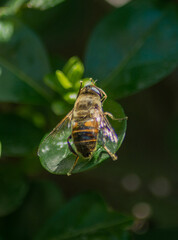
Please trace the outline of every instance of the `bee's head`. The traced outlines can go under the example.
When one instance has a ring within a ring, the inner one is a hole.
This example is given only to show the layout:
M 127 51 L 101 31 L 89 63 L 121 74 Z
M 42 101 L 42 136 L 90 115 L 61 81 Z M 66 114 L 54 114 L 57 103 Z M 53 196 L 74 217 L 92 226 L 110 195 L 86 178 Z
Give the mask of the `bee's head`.
M 88 93 L 93 94 L 100 97 L 101 101 L 102 100 L 105 94 L 104 91 L 92 84 L 93 85 L 88 85 L 82 88 L 81 93 L 82 94 Z

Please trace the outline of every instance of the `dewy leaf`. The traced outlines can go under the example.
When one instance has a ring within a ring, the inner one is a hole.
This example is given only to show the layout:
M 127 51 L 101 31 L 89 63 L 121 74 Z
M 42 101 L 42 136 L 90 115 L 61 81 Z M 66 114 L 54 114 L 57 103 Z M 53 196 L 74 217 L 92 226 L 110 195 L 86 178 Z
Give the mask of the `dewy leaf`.
M 40 139 L 41 135 L 41 131 L 37 128 L 30 122 L 20 117 L 13 115 L 8 115 L 10 114 L 6 115 L 0 115 L 0 131 L 1 141 L 3 146 L 3 150 L 2 155 L 5 156 L 22 156 L 33 152 L 37 145 Z
M 112 230 L 116 229 L 121 232 L 125 227 L 130 225 L 132 222 L 131 218 L 122 215 L 109 209 L 104 202 L 98 195 L 89 193 L 91 194 L 84 194 L 77 197 L 72 200 L 67 204 L 51 219 L 46 223 L 37 236 L 34 240 L 39 240 L 44 239 L 42 240 L 63 239 L 82 239 L 79 237 L 83 236 L 83 239 L 86 239 L 93 234 L 97 234 L 102 235 L 106 231 Z M 97 239 L 102 239 L 101 237 Z
M 22 176 L 18 173 L 14 167 L 2 167 L 2 163 L 1 165 L 0 172 L 0 217 L 4 216 L 9 214 L 18 208 L 21 204 L 28 191 L 28 185 Z
M 4 20 L 0 20 L 0 83 L 0 101 L 4 102 L 27 103 L 44 104 L 48 99 L 49 101 L 50 96 L 43 81 L 43 77 L 49 72 L 49 65 L 45 50 L 42 44 L 35 34 L 25 26 L 17 21 Z M 13 33 L 9 29 L 13 29 Z
M 67 174 L 72 167 L 74 163 L 76 156 L 69 150 L 67 142 L 67 138 L 71 135 L 71 129 L 68 124 L 70 123 L 66 120 L 65 124 L 62 126 L 58 132 L 56 132 L 45 139 L 41 142 L 38 153 L 41 161 L 41 163 L 46 170 L 54 174 Z M 108 154 L 99 143 L 97 149 L 94 153 L 93 156 L 90 160 L 83 159 L 79 159 L 77 164 L 72 173 L 82 172 L 95 166 L 109 158 Z M 115 150 L 113 151 L 116 152 L 119 148 L 125 136 L 127 120 L 120 121 L 114 120 L 116 121 L 112 121 L 112 125 L 116 132 L 118 136 L 118 142 Z M 125 115 L 121 105 L 115 102 L 110 100 L 106 100 L 104 104 L 104 109 L 108 110 L 113 113 L 116 118 L 123 118 Z M 114 147 L 110 145 L 109 148 L 111 149 Z M 72 146 L 75 148 L 72 143 L 71 141 Z M 112 163 L 115 164 L 117 163 Z
M 65 1 L 66 0 L 30 0 L 27 5 L 29 8 L 36 8 L 41 10 L 45 10 L 52 7 L 56 6 L 56 5 L 61 3 Z
M 86 74 L 101 81 L 101 87 L 106 90 L 116 99 L 127 96 L 150 86 L 158 82 L 164 77 L 171 73 L 175 69 L 178 64 L 178 21 L 176 13 L 175 5 L 160 9 L 153 5 L 151 1 L 143 0 L 137 0 L 139 1 L 134 1 L 114 11 L 100 22 L 93 32 L 89 41 L 86 53 L 85 65 L 86 69 Z

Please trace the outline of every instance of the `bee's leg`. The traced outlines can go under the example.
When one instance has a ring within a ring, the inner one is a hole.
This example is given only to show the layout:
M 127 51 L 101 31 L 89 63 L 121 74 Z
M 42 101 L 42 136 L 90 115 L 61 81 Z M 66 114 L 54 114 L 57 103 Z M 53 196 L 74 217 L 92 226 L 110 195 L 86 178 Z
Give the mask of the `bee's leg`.
M 127 116 L 122 118 L 115 118 L 112 114 L 108 112 L 104 112 L 104 114 L 110 117 L 111 119 L 120 121 L 125 120 L 129 119 L 128 118 Z
M 67 141 L 69 149 L 73 154 L 77 156 L 77 154 L 71 145 L 69 141 L 71 138 L 72 140 L 72 136 L 70 135 L 67 139 Z
M 69 149 L 76 157 L 75 161 L 72 167 L 67 174 L 69 177 L 71 174 L 71 173 L 75 167 L 78 161 L 79 157 L 78 155 L 72 147 L 69 141 L 72 137 L 71 135 L 70 135 L 67 140 L 68 145 Z
M 114 154 L 104 145 L 103 148 L 104 146 L 104 148 L 110 156 L 114 161 L 117 160 L 117 156 Z
M 75 167 L 78 161 L 79 157 L 78 154 L 77 156 L 74 163 L 72 167 L 67 174 L 69 177 L 71 174 L 71 173 Z
M 101 101 L 103 103 L 107 98 L 107 96 L 103 91 L 104 95 Z
M 104 103 L 104 102 L 107 98 L 107 94 L 101 89 L 100 88 L 101 93 L 102 91 L 103 97 L 101 100 L 102 103 Z

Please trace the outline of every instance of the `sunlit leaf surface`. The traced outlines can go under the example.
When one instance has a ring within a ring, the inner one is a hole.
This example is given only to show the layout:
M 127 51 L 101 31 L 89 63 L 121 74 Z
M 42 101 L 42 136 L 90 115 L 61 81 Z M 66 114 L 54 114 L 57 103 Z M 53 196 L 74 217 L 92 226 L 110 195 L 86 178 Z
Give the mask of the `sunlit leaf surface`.
M 68 147 L 67 140 L 71 133 L 71 128 L 68 128 L 68 121 L 66 121 L 65 126 L 62 130 L 58 132 L 51 137 L 45 139 L 41 142 L 38 153 L 42 164 L 45 169 L 52 173 L 57 174 L 67 174 L 72 167 L 76 158 L 74 154 L 71 153 Z M 98 144 L 97 149 L 94 153 L 92 159 L 88 160 L 80 158 L 75 168 L 72 173 L 82 172 L 95 166 L 110 157 L 108 154 L 100 144 Z M 118 142 L 115 151 L 118 150 L 124 138 L 126 129 L 126 120 L 120 121 L 110 121 L 118 136 Z M 115 117 L 120 118 L 125 116 L 124 112 L 121 106 L 117 103 L 108 99 L 104 104 L 104 109 L 105 109 L 114 114 Z M 108 146 L 112 149 L 113 149 L 113 146 Z M 76 147 L 72 145 L 74 148 Z

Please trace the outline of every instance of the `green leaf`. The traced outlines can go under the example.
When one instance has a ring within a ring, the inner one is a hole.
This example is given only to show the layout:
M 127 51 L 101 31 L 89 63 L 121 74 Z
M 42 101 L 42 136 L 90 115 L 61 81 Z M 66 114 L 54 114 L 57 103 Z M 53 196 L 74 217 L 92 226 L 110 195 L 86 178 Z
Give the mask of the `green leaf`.
M 77 63 L 81 61 L 80 60 L 78 57 L 74 56 L 70 58 L 64 66 L 63 69 L 64 74 L 67 75 L 68 75 L 68 74 L 73 66 Z
M 40 158 L 41 163 L 46 170 L 54 174 L 67 174 L 72 167 L 76 158 L 74 154 L 72 154 L 68 148 L 67 139 L 71 134 L 71 128 L 68 128 L 68 122 L 59 131 L 41 142 L 38 153 Z M 82 172 L 95 166 L 109 158 L 108 154 L 103 148 L 99 143 L 97 149 L 94 153 L 93 156 L 90 160 L 80 158 L 78 162 L 72 173 Z M 116 148 L 117 149 L 113 148 L 112 144 L 109 145 L 110 150 L 115 152 L 121 145 L 125 136 L 126 128 L 126 120 L 121 121 L 112 121 L 112 125 L 114 128 L 118 136 L 118 142 Z M 113 113 L 116 118 L 123 118 L 125 115 L 121 105 L 115 102 L 110 100 L 106 100 L 104 104 L 104 109 L 108 110 Z M 117 163 L 112 162 L 116 165 Z
M 78 90 L 80 86 L 80 82 L 78 81 L 75 86 L 72 86 L 72 84 L 69 80 L 64 74 L 62 71 L 58 70 L 57 69 L 56 74 L 47 74 L 44 79 L 44 80 L 46 84 L 47 85 L 61 96 L 65 101 L 66 102 L 70 104 L 72 103 L 73 104 L 76 98 L 78 91 Z M 69 91 L 70 88 L 70 93 Z
M 64 93 L 67 93 L 67 90 L 62 87 L 62 86 L 58 80 L 58 79 L 56 75 L 57 74 L 50 74 L 52 73 L 48 74 L 44 77 L 44 81 L 46 85 L 52 89 L 54 89 L 52 90 L 58 93 L 59 93 L 62 97 Z
M 75 84 L 80 81 L 84 73 L 84 68 L 83 64 L 80 60 L 79 58 L 74 56 L 75 57 L 71 57 L 65 65 L 63 69 L 64 74 L 66 75 L 71 82 Z M 77 88 L 78 90 L 78 87 Z
M 29 8 L 36 8 L 41 10 L 45 10 L 52 7 L 56 6 L 56 5 L 61 3 L 65 1 L 66 0 L 30 0 L 27 5 Z
M 84 72 L 84 67 L 82 63 L 80 62 L 78 63 L 77 63 L 72 67 L 67 76 L 70 80 L 71 82 L 75 83 L 80 80 L 81 80 Z
M 3 218 L 3 225 L 2 227 L 3 231 L 3 235 L 5 239 L 13 239 L 14 235 L 18 240 L 25 239 L 32 239 L 47 220 L 51 217 L 62 207 L 63 203 L 63 196 L 58 186 L 51 181 L 39 180 L 31 183 L 30 187 L 29 192 L 23 204 L 15 213 L 10 215 L 4 220 Z M 10 227 L 11 231 L 7 231 Z
M 14 167 L 2 167 L 2 163 L 1 165 L 0 172 L 0 217 L 5 216 L 11 213 L 17 209 L 22 203 L 28 191 L 28 185 L 27 183 L 22 176 L 18 173 Z
M 133 1 L 123 7 L 119 8 L 106 17 L 97 25 L 92 34 L 87 49 L 85 62 L 86 70 L 86 74 L 100 80 L 100 86 L 105 89 L 116 99 L 127 96 L 134 93 L 151 86 L 161 80 L 175 69 L 178 64 L 178 21 L 175 9 L 175 5 L 160 9 L 150 2 L 152 1 L 142 0 Z
M 64 89 L 68 89 L 72 87 L 72 85 L 70 81 L 69 80 L 62 71 L 58 70 L 57 69 L 56 74 L 57 78 L 59 82 L 62 86 Z
M 28 28 L 17 21 L 7 20 L 0 20 L 0 62 L 0 101 L 4 102 L 27 103 L 39 104 L 40 103 L 44 104 L 48 100 L 50 99 L 50 95 L 48 91 L 47 91 L 43 82 L 43 78 L 49 71 L 49 65 L 47 56 L 44 48 L 42 44 L 36 35 Z
M 2 155 L 5 156 L 21 156 L 32 153 L 37 146 L 41 136 L 41 132 L 42 131 L 37 128 L 30 122 L 20 117 L 13 115 L 0 115 L 0 131 L 1 141 L 3 146 L 3 150 Z
M 37 240 L 44 239 L 42 240 L 62 239 L 94 239 L 90 237 L 93 235 L 103 236 L 105 232 L 108 233 L 114 231 L 114 230 L 120 232 L 127 226 L 129 226 L 132 222 L 131 218 L 122 215 L 109 209 L 103 201 L 98 195 L 94 194 L 84 194 L 77 197 L 72 200 L 67 204 L 51 219 L 46 223 L 39 233 L 35 239 Z M 110 239 L 108 238 L 96 238 L 99 239 Z
M 60 94 L 67 103 L 72 104 L 73 104 L 75 100 L 78 93 L 78 89 L 80 88 L 80 81 L 82 77 L 84 72 L 84 68 L 83 64 L 78 57 L 71 57 L 63 67 L 63 71 L 59 70 L 56 70 L 55 74 L 47 74 L 44 79 L 45 83 L 52 89 L 56 92 Z M 86 78 L 84 79 L 82 79 L 83 83 L 83 85 L 90 79 Z

